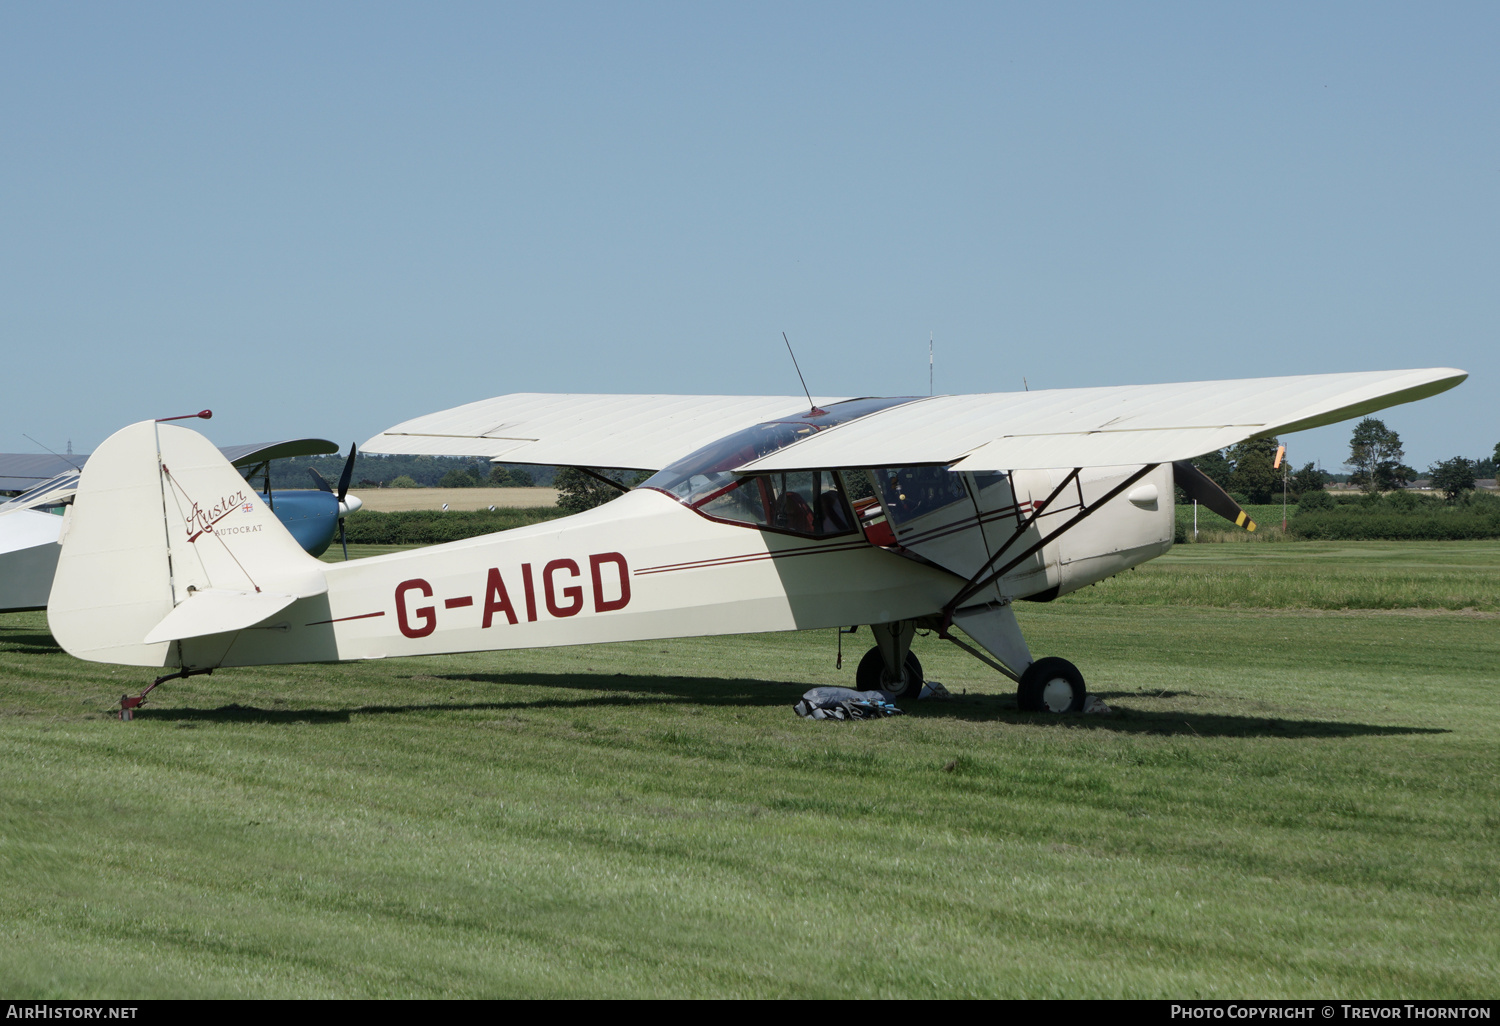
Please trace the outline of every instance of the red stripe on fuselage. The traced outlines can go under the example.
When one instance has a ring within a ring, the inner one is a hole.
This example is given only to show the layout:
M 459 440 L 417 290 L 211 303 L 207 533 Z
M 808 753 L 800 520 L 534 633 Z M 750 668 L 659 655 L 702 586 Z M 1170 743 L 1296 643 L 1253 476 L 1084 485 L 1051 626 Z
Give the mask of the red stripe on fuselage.
M 327 624 L 368 618 L 379 617 L 386 615 L 384 611 L 375 612 L 321 621 L 312 622 L 304 626 L 322 625 Z
M 778 552 L 753 553 L 638 569 L 634 571 L 634 575 L 642 575 L 738 564 L 764 560 L 823 553 L 834 553 L 855 551 L 871 547 L 867 542 L 859 541 L 822 546 L 815 546 Z

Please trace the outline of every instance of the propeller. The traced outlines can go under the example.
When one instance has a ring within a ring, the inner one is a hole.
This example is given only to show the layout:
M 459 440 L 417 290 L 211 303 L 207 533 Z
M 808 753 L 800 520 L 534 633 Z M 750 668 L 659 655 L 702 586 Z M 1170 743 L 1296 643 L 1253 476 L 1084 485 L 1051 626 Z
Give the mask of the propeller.
M 1229 521 L 1251 532 L 1256 531 L 1256 524 L 1231 496 L 1197 467 L 1186 461 L 1173 462 L 1174 479 L 1176 486 L 1182 489 L 1186 496 Z
M 348 497 L 348 489 L 352 476 L 356 455 L 356 445 L 351 443 L 350 453 L 340 477 L 336 496 L 339 514 L 338 523 L 340 541 L 346 562 L 348 558 L 345 524 L 345 515 L 362 508 L 362 501 L 357 497 Z M 334 490 L 323 476 L 314 468 L 308 466 L 307 471 L 313 479 L 318 489 L 326 493 L 333 493 Z
M 348 489 L 351 482 L 357 451 L 355 443 L 351 442 L 350 452 L 338 484 L 337 497 L 340 515 L 338 521 L 340 541 L 345 560 L 349 559 L 345 529 L 345 516 L 361 507 L 362 503 L 356 496 L 352 501 L 348 501 Z

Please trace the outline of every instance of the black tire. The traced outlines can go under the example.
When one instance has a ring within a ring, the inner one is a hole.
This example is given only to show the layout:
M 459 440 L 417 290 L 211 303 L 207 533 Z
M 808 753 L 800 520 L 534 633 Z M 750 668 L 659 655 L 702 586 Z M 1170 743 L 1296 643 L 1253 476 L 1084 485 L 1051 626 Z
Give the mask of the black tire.
M 1086 686 L 1081 673 L 1070 661 L 1056 657 L 1047 657 L 1035 662 L 1022 674 L 1017 693 L 1019 710 L 1030 712 L 1077 713 L 1082 711 L 1086 697 Z
M 904 665 L 903 679 L 896 682 L 885 681 L 884 661 L 879 648 L 875 647 L 869 650 L 861 660 L 856 672 L 857 689 L 861 691 L 874 690 L 884 690 L 899 698 L 903 697 L 918 698 L 925 679 L 921 664 L 915 654 L 908 652 Z

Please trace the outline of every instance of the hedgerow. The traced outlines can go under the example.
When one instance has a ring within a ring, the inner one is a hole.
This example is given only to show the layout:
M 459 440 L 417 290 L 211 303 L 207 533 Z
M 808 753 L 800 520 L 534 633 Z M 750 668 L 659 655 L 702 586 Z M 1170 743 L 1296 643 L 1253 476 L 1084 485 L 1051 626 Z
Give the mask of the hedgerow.
M 1178 504 L 1175 538 L 1178 543 L 1195 541 L 1370 540 L 1464 540 L 1500 538 L 1500 496 L 1482 492 L 1469 493 L 1455 502 L 1406 490 L 1385 494 L 1309 492 L 1290 508 L 1287 534 L 1281 532 L 1282 507 L 1278 505 L 1246 506 L 1245 511 L 1257 522 L 1258 530 L 1251 536 L 1200 508 L 1199 513 L 1201 536 L 1193 538 L 1191 505 Z
M 347 540 L 352 543 L 381 544 L 433 544 L 464 539 L 543 522 L 566 514 L 556 507 L 536 507 L 470 511 L 432 511 L 428 510 L 389 512 L 363 510 L 346 519 Z
M 1349 511 L 1343 510 L 1302 514 L 1290 520 L 1289 529 L 1300 537 L 1312 540 L 1463 540 L 1500 538 L 1500 515 L 1459 509 L 1417 514 Z
M 1405 492 L 1397 492 L 1387 496 L 1375 495 L 1313 507 L 1305 503 L 1290 520 L 1289 530 L 1298 537 L 1316 540 L 1467 540 L 1500 538 L 1500 499 L 1486 494 L 1471 494 L 1456 502 Z

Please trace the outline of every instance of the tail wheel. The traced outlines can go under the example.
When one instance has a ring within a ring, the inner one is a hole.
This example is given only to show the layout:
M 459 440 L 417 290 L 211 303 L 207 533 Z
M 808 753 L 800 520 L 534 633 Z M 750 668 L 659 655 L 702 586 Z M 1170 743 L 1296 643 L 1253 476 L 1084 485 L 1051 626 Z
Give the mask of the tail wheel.
M 1063 658 L 1048 657 L 1034 662 L 1022 675 L 1017 692 L 1019 710 L 1031 712 L 1074 713 L 1082 711 L 1086 697 L 1086 687 L 1082 675 L 1075 665 Z
M 904 664 L 901 679 L 893 681 L 888 678 L 880 649 L 876 647 L 870 649 L 861 660 L 856 672 L 856 683 L 859 690 L 884 690 L 896 697 L 918 697 L 924 682 L 923 669 L 915 654 L 908 652 Z

